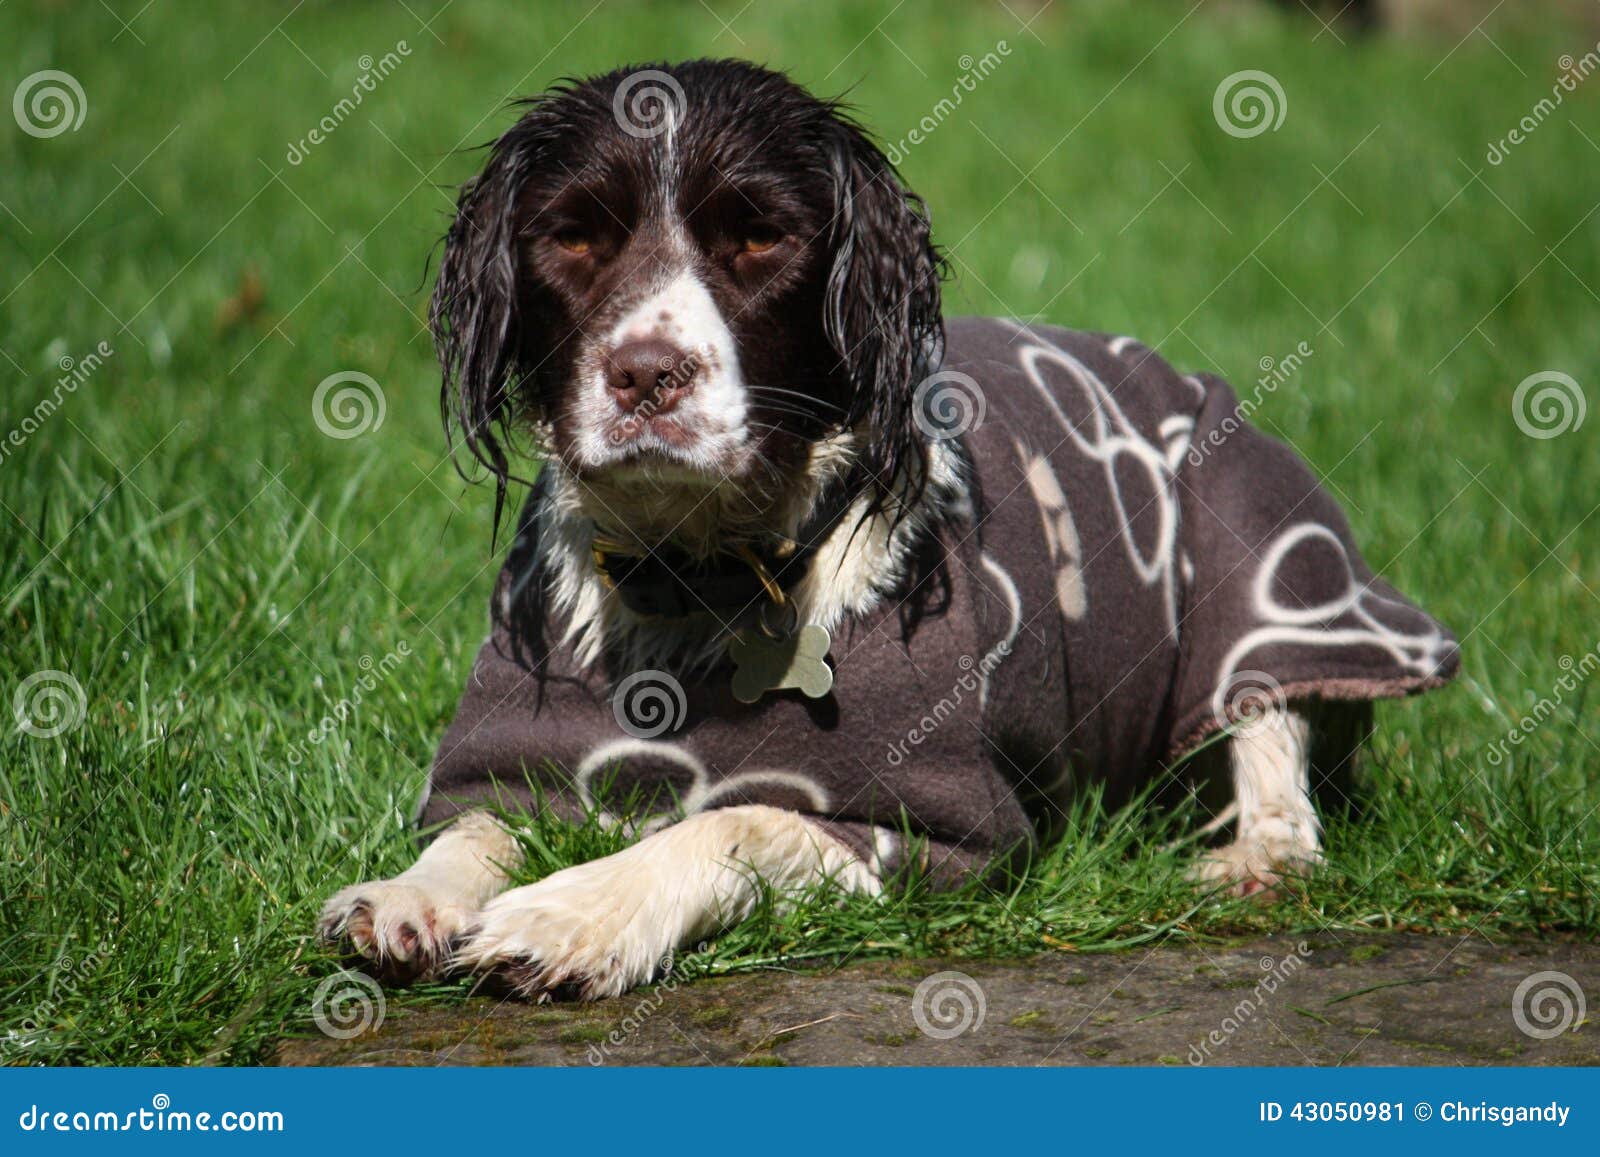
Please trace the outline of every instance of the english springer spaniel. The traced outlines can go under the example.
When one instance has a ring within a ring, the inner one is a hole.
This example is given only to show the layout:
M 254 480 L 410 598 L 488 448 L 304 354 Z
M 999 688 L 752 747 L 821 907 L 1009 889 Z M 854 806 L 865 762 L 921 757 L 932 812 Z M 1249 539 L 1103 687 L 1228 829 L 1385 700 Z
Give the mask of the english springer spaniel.
M 824 883 L 871 894 L 913 873 L 945 883 L 996 872 L 1050 833 L 1071 795 L 1097 784 L 1113 804 L 1154 781 L 1231 772 L 1233 799 L 1207 827 L 1233 836 L 1196 865 L 1200 879 L 1249 893 L 1320 861 L 1313 783 L 1333 780 L 1363 736 L 1369 701 L 1443 684 L 1458 665 L 1452 636 L 1367 568 L 1338 507 L 1292 451 L 1246 426 L 1224 381 L 1178 372 L 1137 341 L 1001 319 L 942 319 L 940 261 L 923 204 L 842 108 L 750 63 L 705 60 L 621 71 L 560 86 L 530 100 L 457 200 L 432 305 L 447 424 L 497 481 L 496 520 L 523 449 L 541 464 L 491 605 L 491 628 L 435 761 L 418 820 L 441 831 L 401 876 L 344 888 L 327 903 L 319 929 L 395 982 L 461 969 L 491 974 L 525 996 L 608 997 L 649 979 L 674 950 L 747 917 L 763 893 Z M 522 807 L 631 824 L 639 839 L 624 851 L 507 890 L 522 854 L 505 818 Z

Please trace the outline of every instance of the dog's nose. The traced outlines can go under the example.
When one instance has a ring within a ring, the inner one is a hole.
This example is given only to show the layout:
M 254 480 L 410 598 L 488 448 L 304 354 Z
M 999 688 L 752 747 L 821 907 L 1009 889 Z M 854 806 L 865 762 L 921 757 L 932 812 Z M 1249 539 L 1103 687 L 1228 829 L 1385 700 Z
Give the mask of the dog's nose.
M 664 339 L 648 338 L 628 341 L 614 349 L 607 360 L 606 385 L 622 410 L 629 413 L 647 410 L 649 414 L 665 413 L 676 407 L 679 401 L 692 390 L 698 363 L 694 357 Z

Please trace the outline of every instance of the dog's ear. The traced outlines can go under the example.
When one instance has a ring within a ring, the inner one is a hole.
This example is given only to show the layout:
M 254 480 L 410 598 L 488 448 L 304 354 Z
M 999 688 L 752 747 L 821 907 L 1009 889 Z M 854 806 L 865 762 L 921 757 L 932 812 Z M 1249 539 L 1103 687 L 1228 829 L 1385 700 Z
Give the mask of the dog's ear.
M 907 467 L 913 489 L 920 489 L 922 442 L 913 417 L 913 395 L 919 381 L 937 368 L 943 354 L 940 284 L 943 263 L 932 242 L 924 202 L 902 184 L 887 157 L 846 117 L 835 110 L 837 129 L 830 159 L 834 184 L 833 261 L 826 286 L 824 330 L 852 384 L 849 424 L 866 423 L 871 434 L 859 462 L 860 482 L 872 484 L 884 499 Z
M 443 242 L 439 273 L 430 307 L 430 321 L 442 374 L 441 413 L 452 445 L 456 431 L 472 455 L 493 474 L 496 484 L 495 527 L 499 525 L 511 468 L 505 446 L 510 424 L 522 407 L 525 375 L 540 359 L 528 346 L 531 333 L 523 297 L 518 226 L 523 189 L 557 127 L 542 98 L 534 98 L 517 124 L 490 146 L 490 156 L 482 172 L 461 189 L 453 220 Z

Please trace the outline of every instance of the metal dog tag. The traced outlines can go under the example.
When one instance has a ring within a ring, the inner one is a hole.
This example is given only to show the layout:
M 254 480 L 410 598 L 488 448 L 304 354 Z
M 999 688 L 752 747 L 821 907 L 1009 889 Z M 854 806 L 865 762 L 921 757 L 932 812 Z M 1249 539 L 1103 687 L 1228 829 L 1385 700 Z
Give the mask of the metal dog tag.
M 735 633 L 730 645 L 730 653 L 736 665 L 732 688 L 735 698 L 744 703 L 756 703 L 764 693 L 796 688 L 812 699 L 828 695 L 835 676 L 825 660 L 831 645 L 831 636 L 825 628 L 813 624 L 797 629 L 770 635 L 762 628 L 748 628 Z

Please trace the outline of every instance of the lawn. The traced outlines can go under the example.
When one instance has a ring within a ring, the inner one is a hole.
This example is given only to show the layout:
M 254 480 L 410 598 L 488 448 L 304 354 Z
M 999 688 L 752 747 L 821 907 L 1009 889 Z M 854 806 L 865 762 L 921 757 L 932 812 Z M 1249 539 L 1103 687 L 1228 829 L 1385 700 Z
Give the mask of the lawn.
M 444 451 L 424 310 L 430 253 L 477 146 L 511 123 L 506 98 L 627 61 L 713 54 L 750 56 L 851 100 L 884 140 L 905 142 L 903 172 L 927 199 L 954 272 L 946 307 L 1139 335 L 1180 365 L 1222 373 L 1260 401 L 1254 420 L 1295 444 L 1345 499 L 1370 562 L 1454 628 L 1464 643 L 1463 678 L 1447 692 L 1381 708 L 1363 816 L 1330 824 L 1328 869 L 1273 906 L 1205 899 L 1183 884 L 1189 851 L 1164 852 L 1172 816 L 1083 806 L 1066 837 L 1011 888 L 832 905 L 763 918 L 706 948 L 705 968 L 727 970 L 850 956 L 1085 951 L 1261 930 L 1404 928 L 1497 939 L 1600 934 L 1600 696 L 1585 681 L 1600 661 L 1600 420 L 1547 437 L 1562 415 L 1515 411 L 1518 383 L 1551 371 L 1570 406 L 1599 387 L 1600 78 L 1575 83 L 1558 108 L 1534 111 L 1597 36 L 1554 23 L 1494 21 L 1482 33 L 1363 39 L 1246 4 L 823 6 L 598 3 L 209 5 L 12 3 L 0 7 L 5 95 L 43 69 L 70 73 L 88 109 L 79 128 L 40 138 L 0 122 L 0 697 L 0 1056 L 5 1063 L 251 1063 L 286 1032 L 311 1032 L 310 993 L 336 966 L 309 938 L 316 909 L 337 885 L 401 869 L 417 790 L 483 633 L 493 572 L 489 489 L 464 483 Z M 1283 89 L 1283 124 L 1253 136 L 1224 133 L 1212 109 L 1219 83 L 1246 68 L 1269 72 Z M 384 401 L 354 437 L 313 406 L 317 386 L 334 374 L 366 374 Z M 611 837 L 544 830 L 537 863 L 559 863 Z M 466 1000 L 464 986 L 443 984 L 389 1002 Z M 1256 382 L 1303 348 L 1288 382 L 1257 391 Z M 1492 164 L 1488 152 L 1526 117 L 1536 126 Z

